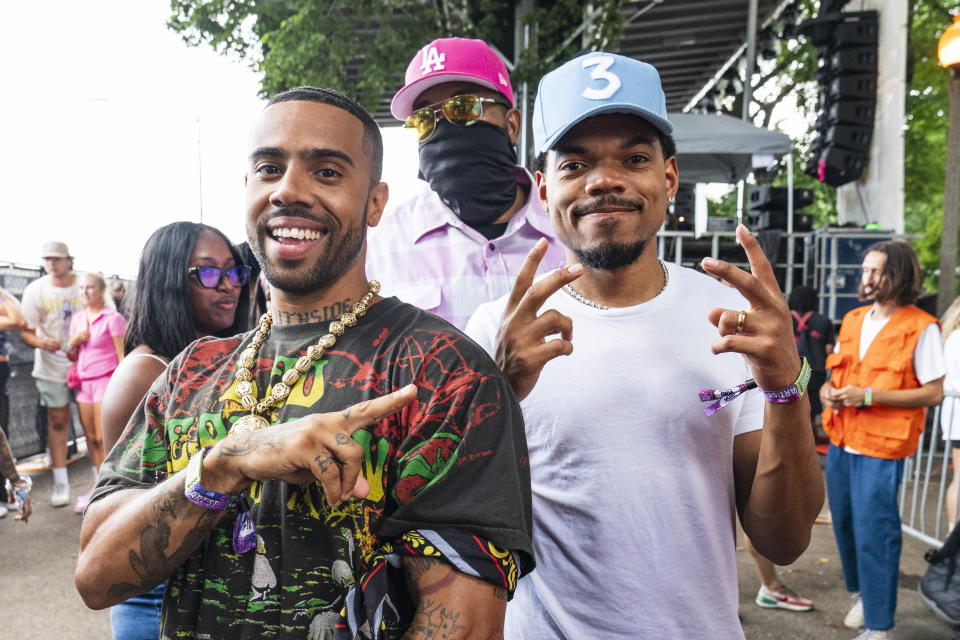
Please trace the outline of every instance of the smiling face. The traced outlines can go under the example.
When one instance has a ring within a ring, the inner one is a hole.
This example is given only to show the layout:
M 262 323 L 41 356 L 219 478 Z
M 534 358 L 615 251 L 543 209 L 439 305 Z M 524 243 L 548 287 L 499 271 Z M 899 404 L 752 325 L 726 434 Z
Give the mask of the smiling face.
M 79 284 L 78 288 L 86 306 L 95 309 L 100 309 L 104 303 L 104 294 L 105 290 L 98 279 L 90 273 L 83 276 Z
M 222 277 L 216 288 L 204 288 L 195 274 L 188 277 L 190 313 L 197 335 L 213 335 L 233 325 L 238 299 L 244 288 L 232 286 L 228 277 Z M 216 267 L 224 271 L 236 265 L 234 257 L 228 246 L 220 236 L 209 231 L 199 231 L 188 267 L 203 266 Z
M 366 226 L 378 222 L 387 198 L 387 188 L 383 182 L 371 187 L 371 158 L 364 146 L 363 124 L 350 113 L 335 106 L 307 100 L 274 103 L 265 110 L 253 130 L 246 183 L 247 191 L 247 232 L 250 245 L 272 285 L 285 292 L 303 294 L 331 286 L 350 269 L 362 269 Z
M 663 222 L 669 198 L 675 195 L 678 185 L 677 165 L 674 156 L 665 160 L 654 128 L 639 117 L 623 114 L 608 114 L 588 118 L 574 127 L 548 152 L 543 173 L 537 173 L 539 196 L 551 219 L 558 238 L 586 267 L 610 270 L 629 265 L 636 261 L 655 237 Z

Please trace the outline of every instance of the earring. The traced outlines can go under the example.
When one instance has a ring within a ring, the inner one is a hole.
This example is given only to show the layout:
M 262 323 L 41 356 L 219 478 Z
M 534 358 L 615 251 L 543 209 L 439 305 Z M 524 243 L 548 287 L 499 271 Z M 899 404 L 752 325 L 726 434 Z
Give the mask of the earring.
M 675 201 L 675 197 L 672 197 L 668 198 L 667 202 L 672 205 Z

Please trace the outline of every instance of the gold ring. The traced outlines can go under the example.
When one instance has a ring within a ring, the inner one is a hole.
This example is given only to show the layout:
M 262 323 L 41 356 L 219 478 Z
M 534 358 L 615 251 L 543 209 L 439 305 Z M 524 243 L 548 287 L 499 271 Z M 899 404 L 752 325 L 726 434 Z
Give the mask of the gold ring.
M 746 311 L 741 310 L 738 315 L 737 320 L 736 328 L 736 332 L 739 333 L 743 331 L 747 314 Z

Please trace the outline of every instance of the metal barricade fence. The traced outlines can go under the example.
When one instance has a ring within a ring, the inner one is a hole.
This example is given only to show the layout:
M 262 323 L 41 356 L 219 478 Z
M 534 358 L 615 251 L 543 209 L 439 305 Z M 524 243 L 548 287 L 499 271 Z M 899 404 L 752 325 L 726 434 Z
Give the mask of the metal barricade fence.
M 905 460 L 904 475 L 901 485 L 899 505 L 903 532 L 936 547 L 941 546 L 952 528 L 947 512 L 947 489 L 950 481 L 952 448 L 951 440 L 942 440 L 941 416 L 945 411 L 948 425 L 952 418 L 957 396 L 945 393 L 944 402 L 934 410 L 932 420 L 921 437 L 917 451 Z M 960 502 L 960 490 L 954 498 L 954 514 L 958 513 Z M 930 499 L 935 491 L 937 500 Z M 952 473 L 958 473 L 954 467 Z

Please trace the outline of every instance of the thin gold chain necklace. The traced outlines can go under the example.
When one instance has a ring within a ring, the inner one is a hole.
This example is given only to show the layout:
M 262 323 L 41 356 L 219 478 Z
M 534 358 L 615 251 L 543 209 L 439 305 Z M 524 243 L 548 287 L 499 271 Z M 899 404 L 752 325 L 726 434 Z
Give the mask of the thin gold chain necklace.
M 343 335 L 346 328 L 355 326 L 359 318 L 365 315 L 370 301 L 380 290 L 380 282 L 371 280 L 366 294 L 337 320 L 330 323 L 329 332 L 321 337 L 317 343 L 308 347 L 306 355 L 300 357 L 292 368 L 285 372 L 280 382 L 274 385 L 269 393 L 259 403 L 253 393 L 253 377 L 252 368 L 256 362 L 259 349 L 269 334 L 273 319 L 269 312 L 264 314 L 260 319 L 258 330 L 250 344 L 241 354 L 237 362 L 235 377 L 238 382 L 236 389 L 244 408 L 250 410 L 250 414 L 242 417 L 235 422 L 230 429 L 230 435 L 266 428 L 271 423 L 262 414 L 287 397 L 302 375 L 308 372 L 315 362 L 324 356 L 324 352 L 335 345 L 337 337 Z
M 609 310 L 613 308 L 612 306 L 604 305 L 587 298 L 575 290 L 570 284 L 566 284 L 563 288 L 566 293 L 582 304 L 601 310 Z M 653 297 L 659 296 L 666 288 L 669 278 L 669 273 L 663 261 L 659 259 L 659 262 L 663 272 L 664 280 L 662 287 Z

